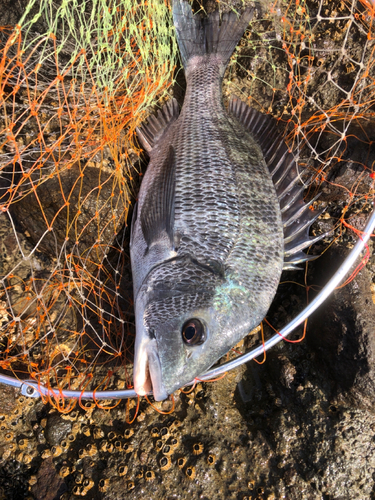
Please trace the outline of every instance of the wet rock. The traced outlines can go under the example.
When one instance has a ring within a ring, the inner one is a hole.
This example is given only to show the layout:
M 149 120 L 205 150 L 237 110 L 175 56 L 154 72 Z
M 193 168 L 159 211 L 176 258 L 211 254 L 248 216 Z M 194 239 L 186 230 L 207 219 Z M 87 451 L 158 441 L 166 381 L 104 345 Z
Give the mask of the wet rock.
M 9 499 L 23 499 L 27 497 L 28 485 L 27 477 L 25 467 L 17 461 L 13 460 L 8 462 L 4 465 L 0 465 L 0 498 Z
M 60 414 L 55 413 L 48 416 L 45 431 L 45 436 L 48 442 L 52 446 L 59 445 L 62 440 L 70 433 L 72 427 L 72 423 L 68 420 L 64 420 Z
M 16 391 L 13 387 L 0 384 L 0 414 L 8 415 L 15 409 L 17 405 L 16 396 Z
M 54 500 L 60 498 L 67 488 L 63 478 L 60 477 L 53 464 L 52 458 L 46 458 L 42 463 L 36 476 L 36 483 L 31 487 L 31 491 L 36 500 Z
M 46 175 L 44 182 L 40 183 L 40 172 L 31 174 L 32 180 L 37 187 L 35 192 L 31 191 L 26 196 L 20 191 L 20 199 L 15 200 L 9 210 L 18 223 L 29 236 L 30 240 L 34 246 L 38 244 L 38 249 L 49 256 L 59 256 L 64 245 L 66 251 L 81 255 L 85 254 L 85 264 L 88 269 L 95 268 L 95 263 L 99 263 L 103 259 L 106 246 L 112 242 L 116 233 L 124 222 L 125 212 L 121 194 L 123 189 L 120 182 L 117 182 L 114 170 L 88 165 L 82 167 L 75 164 L 68 169 Z M 49 230 L 50 225 L 53 229 Z
M 332 382 L 335 396 L 340 400 L 352 406 L 375 410 L 375 305 L 372 300 L 371 288 L 372 274 L 369 268 L 363 268 L 348 285 L 335 291 L 332 295 L 318 310 L 312 317 L 309 327 L 308 344 L 315 349 L 317 364 L 327 375 Z M 333 250 L 325 254 L 321 259 L 319 270 L 313 281 L 320 285 L 327 281 L 327 276 L 331 276 L 344 257 Z

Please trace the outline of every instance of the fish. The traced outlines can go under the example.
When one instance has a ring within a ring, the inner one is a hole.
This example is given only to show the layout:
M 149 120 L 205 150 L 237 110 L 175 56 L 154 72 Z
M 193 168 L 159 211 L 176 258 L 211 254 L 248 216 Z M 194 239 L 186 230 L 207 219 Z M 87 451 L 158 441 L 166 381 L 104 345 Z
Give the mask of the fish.
M 310 238 L 309 227 L 322 212 L 311 210 L 303 200 L 304 188 L 298 166 L 276 128 L 274 119 L 251 108 L 235 96 L 231 97 L 227 110 L 222 97 L 223 76 L 231 56 L 253 16 L 254 8 L 246 8 L 240 16 L 232 11 L 221 15 L 216 11 L 207 16 L 193 14 L 190 4 L 184 0 L 172 0 L 173 20 L 187 84 L 183 105 L 180 111 L 176 99 L 170 100 L 137 129 L 138 139 L 150 158 L 140 189 L 131 224 L 130 251 L 134 296 L 136 331 L 133 379 L 135 392 L 139 395 L 153 394 L 156 402 L 165 399 L 176 390 L 190 383 L 214 364 L 263 320 L 275 295 L 283 269 L 296 269 L 299 263 L 313 259 L 302 251 L 322 237 Z

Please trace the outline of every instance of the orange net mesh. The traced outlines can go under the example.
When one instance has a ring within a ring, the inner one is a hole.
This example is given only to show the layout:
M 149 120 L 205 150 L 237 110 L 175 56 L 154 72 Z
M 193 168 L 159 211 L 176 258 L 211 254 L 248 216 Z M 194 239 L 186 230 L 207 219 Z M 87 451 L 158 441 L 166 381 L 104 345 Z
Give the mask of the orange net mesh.
M 262 19 L 252 24 L 252 28 L 241 42 L 229 68 L 231 83 L 228 87 L 227 94 L 235 93 L 252 106 L 276 117 L 285 133 L 286 139 L 291 149 L 299 149 L 299 164 L 312 176 L 307 197 L 322 193 L 315 205 L 324 205 L 328 207 L 320 226 L 327 230 L 334 230 L 335 237 L 332 241 L 346 242 L 349 249 L 357 238 L 358 232 L 363 229 L 374 200 L 375 160 L 375 33 L 374 29 L 375 3 L 369 0 L 351 1 L 311 1 L 291 0 L 285 8 L 278 2 L 271 2 Z
M 16 27 L 2 26 L 0 33 L 0 367 L 20 378 L 32 378 L 48 386 L 78 390 L 131 387 L 132 347 L 135 335 L 129 261 L 127 219 L 140 177 L 139 150 L 133 133 L 152 105 L 163 98 L 174 81 L 173 72 L 178 59 L 169 6 L 160 0 L 134 2 L 65 0 L 55 3 L 30 1 Z M 330 205 L 323 217 L 328 229 L 335 229 L 335 238 L 357 239 L 351 229 L 362 230 L 374 197 L 375 4 L 371 1 L 312 1 L 292 0 L 288 2 L 263 2 L 263 12 L 253 21 L 233 56 L 224 80 L 224 98 L 233 93 L 264 112 L 273 114 L 286 130 L 289 145 L 300 149 L 300 164 L 313 173 L 314 180 L 309 186 L 309 195 L 322 191 L 319 203 Z
M 126 370 L 128 351 L 134 341 L 129 263 L 125 238 L 125 227 L 132 196 L 132 177 L 139 177 L 136 164 L 138 149 L 133 141 L 135 126 L 141 121 L 148 106 L 163 96 L 171 82 L 176 56 L 176 44 L 171 42 L 168 30 L 170 12 L 164 3 L 146 2 L 136 5 L 130 2 L 77 2 L 73 0 L 54 7 L 51 2 L 40 2 L 38 13 L 30 20 L 26 14 L 15 28 L 1 27 L 0 78 L 0 169 L 1 249 L 3 258 L 0 269 L 1 329 L 1 367 L 16 374 L 34 378 L 42 383 L 74 388 L 85 387 L 93 374 L 98 375 L 93 386 L 106 386 L 112 372 L 120 368 Z M 33 14 L 38 3 L 30 1 L 27 8 Z M 45 34 L 39 35 L 40 23 L 49 27 Z M 129 384 L 131 379 L 125 374 L 123 378 Z

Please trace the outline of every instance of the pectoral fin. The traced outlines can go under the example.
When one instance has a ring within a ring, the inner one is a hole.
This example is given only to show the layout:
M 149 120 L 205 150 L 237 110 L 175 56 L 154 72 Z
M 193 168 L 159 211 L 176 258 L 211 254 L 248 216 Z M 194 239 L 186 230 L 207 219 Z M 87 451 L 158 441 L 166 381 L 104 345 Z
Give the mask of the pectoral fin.
M 171 247 L 173 247 L 174 235 L 174 217 L 175 195 L 175 156 L 173 148 L 170 146 L 167 156 L 155 175 L 152 186 L 148 191 L 142 206 L 140 217 L 141 226 L 144 238 L 149 248 L 156 242 L 161 240 L 166 232 L 170 241 Z

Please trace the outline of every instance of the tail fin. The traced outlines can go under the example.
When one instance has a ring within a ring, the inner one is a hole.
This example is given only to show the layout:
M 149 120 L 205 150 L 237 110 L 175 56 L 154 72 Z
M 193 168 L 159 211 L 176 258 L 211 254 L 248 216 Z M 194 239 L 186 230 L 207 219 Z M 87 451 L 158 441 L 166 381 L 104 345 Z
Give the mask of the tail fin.
M 254 8 L 247 8 L 240 17 L 233 11 L 223 14 L 221 20 L 220 19 L 218 10 L 206 17 L 199 15 L 194 15 L 189 2 L 185 0 L 173 0 L 172 9 L 175 29 L 184 67 L 186 67 L 190 58 L 194 56 L 202 56 L 206 54 L 217 54 L 221 56 L 224 64 L 227 64 L 236 46 L 241 38 L 253 15 Z

